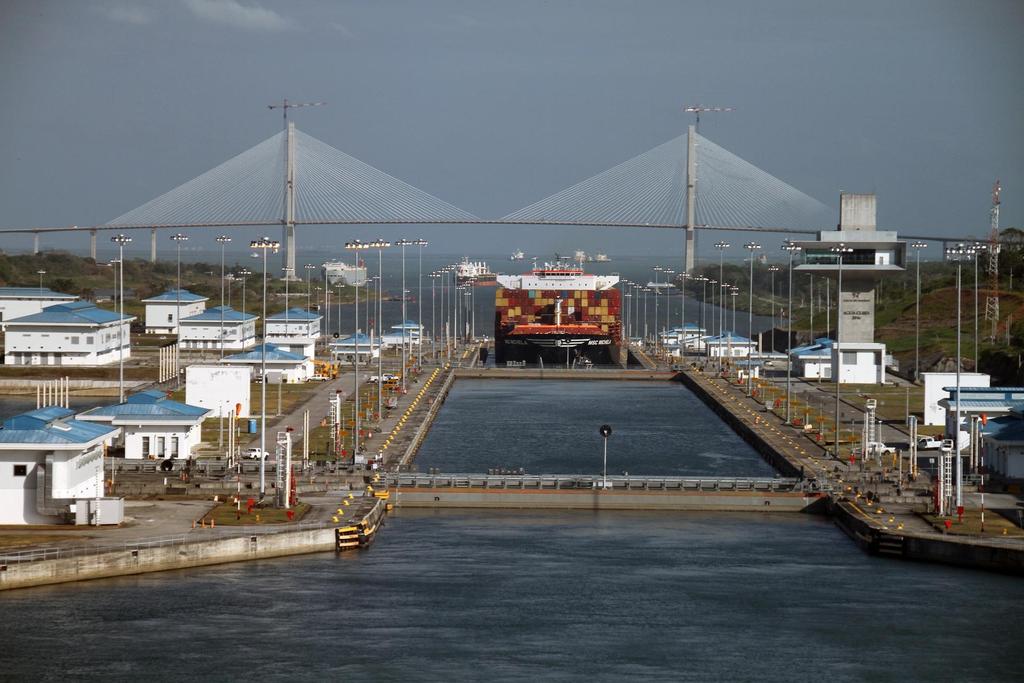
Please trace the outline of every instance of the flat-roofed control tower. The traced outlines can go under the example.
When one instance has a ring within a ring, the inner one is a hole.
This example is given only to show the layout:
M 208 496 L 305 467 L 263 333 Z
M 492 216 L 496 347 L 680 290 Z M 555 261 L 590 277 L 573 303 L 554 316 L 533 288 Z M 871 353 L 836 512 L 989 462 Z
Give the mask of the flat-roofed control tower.
M 885 345 L 875 343 L 874 317 L 875 313 L 875 287 L 878 280 L 887 274 L 905 270 L 906 243 L 898 240 L 896 231 L 876 231 L 876 198 L 874 194 L 840 193 L 840 222 L 837 231 L 821 231 L 817 240 L 797 243 L 802 247 L 803 263 L 795 267 L 795 271 L 812 273 L 838 280 L 840 255 L 842 259 L 842 280 L 839 296 L 841 314 L 838 322 L 839 346 L 844 355 L 842 371 L 839 375 L 841 382 L 868 381 L 884 381 Z M 867 354 L 873 357 L 873 380 L 869 380 Z

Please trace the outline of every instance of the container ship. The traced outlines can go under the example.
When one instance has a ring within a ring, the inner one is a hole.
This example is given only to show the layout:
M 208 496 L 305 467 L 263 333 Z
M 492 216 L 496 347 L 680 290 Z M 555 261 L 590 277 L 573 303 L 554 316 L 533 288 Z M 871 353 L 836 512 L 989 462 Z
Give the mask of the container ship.
M 499 366 L 511 363 L 541 364 L 557 367 L 597 364 L 622 366 L 625 361 L 621 340 L 621 294 L 615 287 L 619 280 L 619 276 L 585 274 L 581 267 L 560 263 L 555 265 L 548 264 L 521 275 L 498 275 L 495 303 L 495 361 Z
M 471 284 L 477 286 L 491 286 L 496 284 L 496 277 L 485 262 L 479 261 L 471 261 L 465 256 L 461 263 L 457 264 L 456 269 L 456 281 L 458 285 Z

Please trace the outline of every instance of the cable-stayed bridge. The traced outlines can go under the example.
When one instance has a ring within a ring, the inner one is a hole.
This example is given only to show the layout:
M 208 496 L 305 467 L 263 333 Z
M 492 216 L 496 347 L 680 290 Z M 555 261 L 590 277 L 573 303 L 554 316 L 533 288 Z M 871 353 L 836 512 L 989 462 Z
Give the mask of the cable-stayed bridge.
M 280 226 L 282 231 L 283 265 L 295 272 L 295 229 L 301 225 L 471 224 L 685 229 L 685 265 L 688 270 L 694 265 L 697 229 L 810 234 L 836 226 L 835 211 L 690 129 L 684 134 L 618 165 L 500 218 L 481 218 L 379 170 L 289 125 L 286 129 L 199 176 L 106 223 L 87 227 L 0 228 L 0 232 L 34 234 L 36 252 L 41 232 L 90 231 L 92 255 L 95 259 L 97 231 L 151 230 L 150 259 L 156 259 L 156 236 L 159 229 Z

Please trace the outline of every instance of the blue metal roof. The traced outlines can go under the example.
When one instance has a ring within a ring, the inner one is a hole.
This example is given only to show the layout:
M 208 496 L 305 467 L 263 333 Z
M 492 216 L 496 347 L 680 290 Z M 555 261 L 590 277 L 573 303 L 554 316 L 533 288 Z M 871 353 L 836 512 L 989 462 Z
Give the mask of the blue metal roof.
M 403 327 L 407 329 L 411 329 L 415 330 L 420 328 L 419 324 L 411 320 L 407 320 L 403 323 L 401 323 L 391 326 L 391 329 L 396 330 L 401 330 Z
M 62 324 L 85 325 L 100 325 L 123 320 L 127 321 L 134 320 L 134 316 L 126 315 L 122 317 L 117 313 L 98 308 L 90 302 L 76 301 L 45 307 L 40 313 L 38 313 L 9 320 L 6 324 Z
M 177 303 L 179 300 L 183 303 L 205 301 L 209 300 L 209 298 L 184 289 L 179 290 L 175 289 L 170 289 L 160 294 L 143 300 L 143 303 Z
M 292 361 L 299 362 L 307 360 L 304 355 L 294 353 L 281 349 L 275 345 L 270 343 L 258 345 L 249 351 L 231 355 L 223 359 L 222 362 L 262 362 L 263 356 L 263 348 L 266 347 L 266 360 L 269 362 L 279 362 Z
M 320 320 L 323 316 L 298 308 L 292 308 L 282 312 L 268 316 L 267 321 L 309 321 Z
M 731 332 L 727 332 L 722 335 L 714 335 L 705 338 L 705 343 L 718 344 L 727 344 L 732 343 L 737 344 L 748 344 L 752 341 L 748 338 L 737 335 Z
M 376 344 L 377 342 L 362 332 L 358 334 L 330 342 L 332 346 L 342 345 L 351 346 L 355 346 L 356 344 L 369 346 L 371 343 Z
M 0 443 L 9 444 L 76 445 L 88 443 L 116 431 L 117 428 L 67 418 L 73 415 L 73 411 L 62 407 L 52 406 L 24 413 L 4 420 L 0 429 Z
M 171 400 L 163 392 L 156 390 L 148 390 L 129 396 L 124 403 L 91 409 L 81 415 L 87 417 L 169 419 L 192 418 L 200 419 L 211 411 L 202 407 L 194 406 Z
M 47 288 L 31 287 L 0 287 L 0 298 L 60 298 L 77 299 L 78 296 L 54 291 Z
M 183 318 L 181 322 L 220 322 L 222 318 L 222 310 L 224 322 L 241 322 L 254 319 L 258 316 L 252 314 L 239 312 L 228 306 L 216 306 L 207 309 L 201 313 Z

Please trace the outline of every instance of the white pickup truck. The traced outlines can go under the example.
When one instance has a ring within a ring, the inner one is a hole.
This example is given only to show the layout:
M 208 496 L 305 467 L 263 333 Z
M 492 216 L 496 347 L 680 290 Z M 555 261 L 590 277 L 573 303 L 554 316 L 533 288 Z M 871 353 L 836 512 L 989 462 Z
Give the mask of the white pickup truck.
M 919 451 L 924 450 L 939 450 L 942 446 L 942 440 L 932 437 L 923 437 L 918 440 L 917 447 Z

